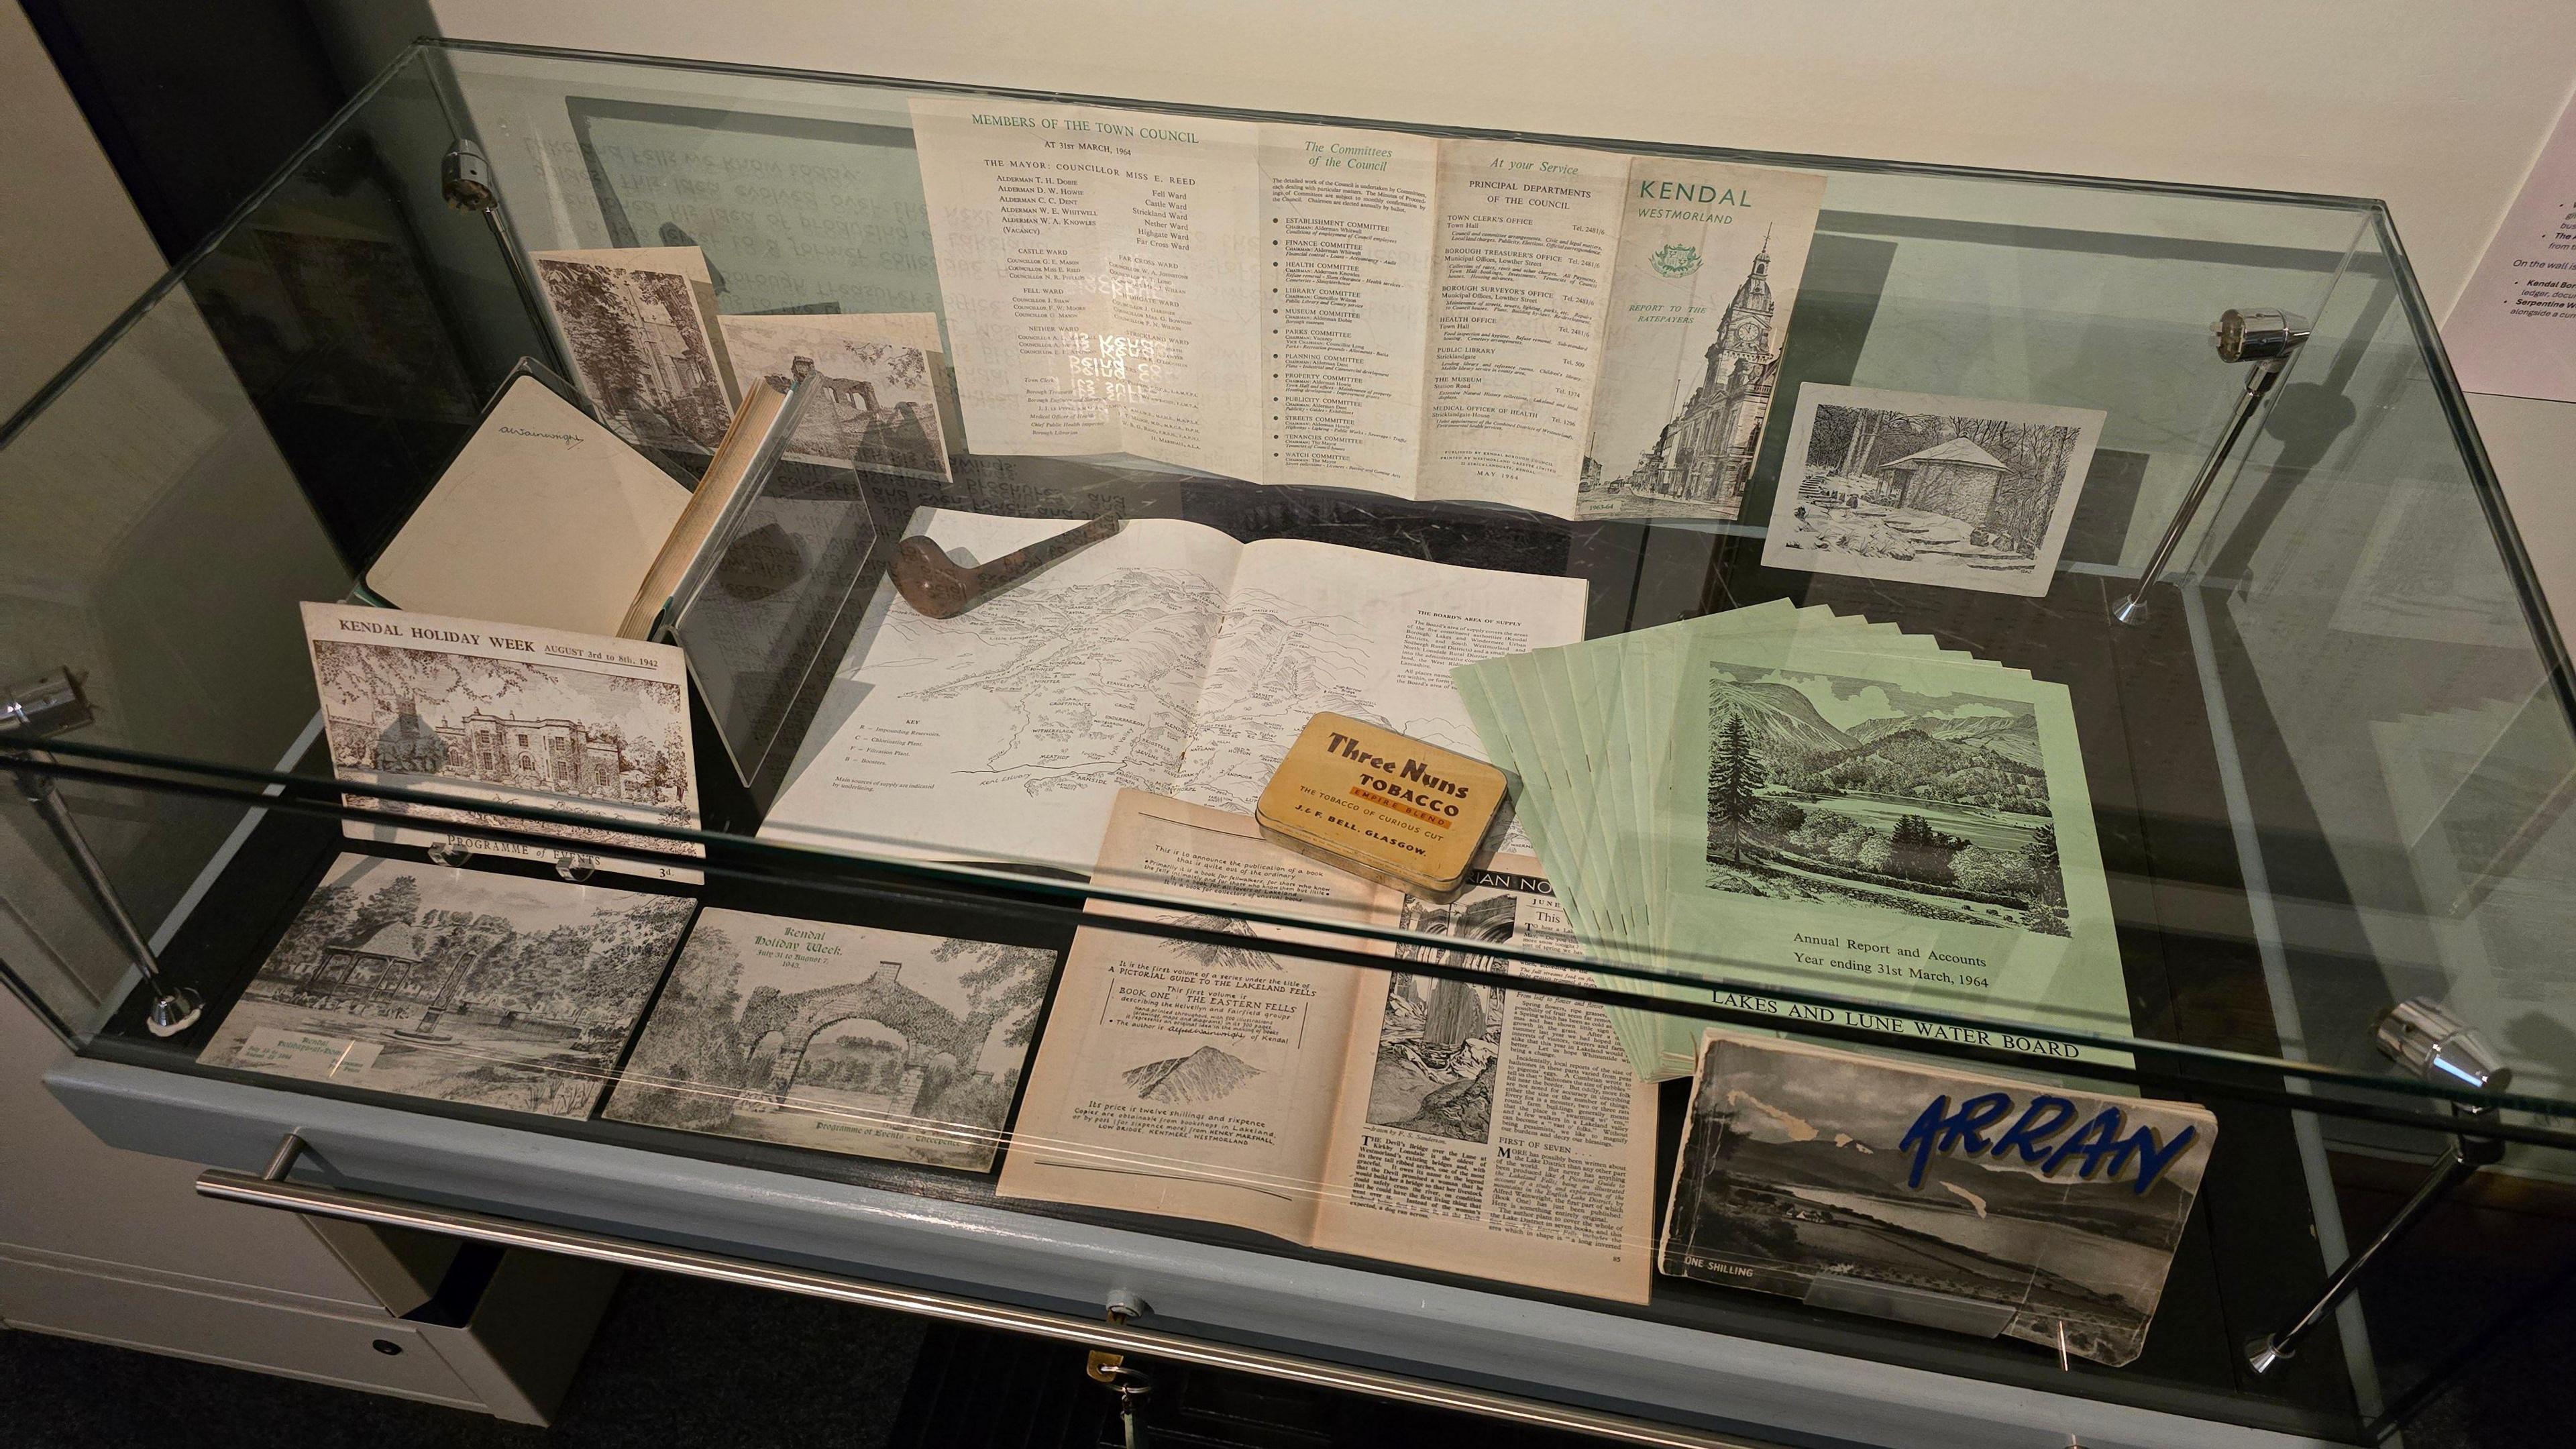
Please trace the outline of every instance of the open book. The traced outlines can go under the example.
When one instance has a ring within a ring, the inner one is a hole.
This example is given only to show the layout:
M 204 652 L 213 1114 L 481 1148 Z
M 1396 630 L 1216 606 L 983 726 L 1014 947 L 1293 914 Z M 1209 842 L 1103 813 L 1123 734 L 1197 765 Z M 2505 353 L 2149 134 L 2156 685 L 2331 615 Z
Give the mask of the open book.
M 1457 663 L 1580 639 L 1585 611 L 1584 581 L 1463 568 L 1308 541 L 1239 542 L 1215 529 L 1181 520 L 1141 519 L 948 620 L 929 620 L 881 585 L 760 834 L 764 839 L 918 856 L 1092 868 L 1117 790 L 1130 786 L 1247 814 L 1300 729 L 1319 710 L 1352 715 L 1466 754 L 1483 755 L 1448 671 Z M 1074 522 L 923 509 L 908 529 L 979 563 L 1070 529 Z
M 1133 455 L 1258 482 L 1355 487 L 1417 499 L 1482 499 L 1557 514 L 1737 514 L 1826 183 L 1818 174 L 1568 148 L 980 98 L 919 98 L 911 109 L 967 430 L 978 453 Z
M 1648 1297 L 1655 1091 L 1632 1074 L 1600 1006 L 1440 977 L 1314 961 L 1273 949 L 1287 935 L 1211 913 L 1161 912 L 1162 918 L 1240 936 L 1240 944 L 1205 944 L 1114 929 L 1114 917 L 1140 908 L 1092 903 L 1102 922 L 1076 932 L 997 1188 L 1001 1194 L 1222 1222 L 1324 1249 L 1638 1303 Z M 1325 918 L 1572 951 L 1571 936 L 1534 859 L 1500 856 L 1453 902 L 1436 906 L 1337 872 L 1262 839 L 1249 819 L 1135 791 L 1120 793 L 1095 877 L 1241 904 L 1289 893 Z M 1515 975 L 1560 974 L 1560 968 L 1513 962 Z

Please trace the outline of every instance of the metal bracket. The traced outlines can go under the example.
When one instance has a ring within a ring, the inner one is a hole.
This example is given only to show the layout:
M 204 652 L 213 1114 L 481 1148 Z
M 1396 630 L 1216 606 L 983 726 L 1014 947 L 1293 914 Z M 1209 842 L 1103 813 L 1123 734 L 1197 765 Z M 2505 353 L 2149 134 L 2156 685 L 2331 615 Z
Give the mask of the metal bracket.
M 489 160 L 478 142 L 462 136 L 453 142 L 441 161 L 441 195 L 451 208 L 482 215 L 521 302 L 531 320 L 546 316 L 537 287 L 509 225 Z
M 1124 1319 L 1145 1309 L 1142 1300 L 1127 1292 L 1113 1297 L 1107 1322 L 991 1303 L 970 1298 L 527 1222 L 286 1180 L 307 1145 L 299 1134 L 288 1133 L 262 1175 L 214 1168 L 196 1178 L 196 1191 L 204 1197 L 354 1222 L 433 1233 L 636 1268 L 774 1290 L 1065 1342 L 1116 1355 L 1161 1359 L 1661 1449 L 1786 1449 L 1778 1443 L 1707 1432 L 1620 1415 L 1133 1327 Z
M 2355 1288 L 2384 1251 L 2421 1222 L 2457 1186 L 2503 1157 L 2503 1142 L 2475 1133 L 2475 1126 L 2496 1120 L 2492 1106 L 2454 1104 L 2452 1113 L 2461 1126 L 2429 1176 L 2372 1239 L 2350 1254 L 2328 1279 L 2313 1302 L 2285 1328 L 2250 1341 L 2244 1349 L 2251 1371 L 2260 1376 L 2289 1358 Z M 2388 1008 L 2374 1024 L 2374 1043 L 2386 1056 L 2432 1081 L 2501 1090 L 2513 1075 L 2480 1034 L 2429 998 L 2416 998 Z
M 146 1028 L 154 1037 L 172 1037 L 194 1024 L 202 1014 L 203 1001 L 195 991 L 169 983 L 146 936 L 125 908 L 105 868 L 92 851 L 51 776 L 36 766 L 48 757 L 26 744 L 84 727 L 96 718 L 78 677 L 67 667 L 0 693 L 0 742 L 24 748 L 10 768 L 20 795 L 49 827 L 90 893 L 126 947 L 150 995 L 143 1020 Z
M 2146 595 L 2171 561 L 2195 515 L 2218 478 L 2263 398 L 2269 393 L 2299 348 L 2306 343 L 2312 333 L 2306 320 L 2294 314 L 2268 309 L 2229 309 L 2213 327 L 2212 342 L 2222 361 L 2253 363 L 2220 438 L 2208 454 L 2144 568 L 2136 591 L 2113 604 L 2111 618 L 2124 625 L 2142 624 L 2150 615 Z

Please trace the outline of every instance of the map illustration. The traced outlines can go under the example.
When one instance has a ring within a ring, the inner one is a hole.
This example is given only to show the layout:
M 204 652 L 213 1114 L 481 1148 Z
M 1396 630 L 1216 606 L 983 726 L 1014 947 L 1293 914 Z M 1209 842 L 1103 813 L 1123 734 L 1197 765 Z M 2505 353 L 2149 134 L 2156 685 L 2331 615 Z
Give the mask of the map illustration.
M 926 715 L 947 715 L 963 703 L 975 711 L 980 759 L 963 772 L 979 787 L 1037 796 L 1127 787 L 1167 791 L 1179 768 L 1202 675 L 1225 602 L 1207 579 L 1182 569 L 1121 568 L 1092 583 L 1012 590 L 950 620 L 932 621 L 899 604 L 887 620 L 888 637 L 865 670 L 893 706 L 915 701 Z
M 1463 568 L 1299 540 L 1241 544 L 1220 531 L 1180 519 L 1137 518 L 1117 533 L 943 621 L 927 618 L 883 586 L 762 829 L 766 837 L 1087 872 L 1096 860 L 1116 792 L 1137 789 L 1248 813 L 1298 733 L 1317 712 L 1344 713 L 1464 754 L 1481 749 L 1448 673 L 1459 662 L 1580 635 L 1581 583 Z M 930 510 L 913 527 L 958 559 L 996 558 L 1058 529 L 1055 523 Z
M 951 620 L 933 621 L 903 608 L 888 616 L 888 647 L 867 666 L 890 705 L 973 706 L 989 744 L 966 774 L 978 786 L 1038 797 L 1058 792 L 1142 788 L 1225 809 L 1248 812 L 1305 720 L 1323 710 L 1367 719 L 1453 749 L 1477 749 L 1456 723 L 1443 719 L 1384 720 L 1371 695 L 1370 638 L 1357 617 L 1313 612 L 1271 592 L 1249 588 L 1226 599 L 1202 577 L 1181 569 L 1121 568 L 1094 582 L 1010 592 Z

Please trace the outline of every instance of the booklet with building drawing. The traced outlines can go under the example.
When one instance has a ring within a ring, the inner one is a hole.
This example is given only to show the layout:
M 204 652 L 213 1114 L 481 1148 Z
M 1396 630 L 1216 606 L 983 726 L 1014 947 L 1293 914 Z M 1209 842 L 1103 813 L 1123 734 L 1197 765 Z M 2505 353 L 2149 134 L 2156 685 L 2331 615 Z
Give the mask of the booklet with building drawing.
M 1584 581 L 1465 568 L 1303 540 L 1241 542 L 1201 523 L 1140 518 L 951 619 L 927 619 L 882 584 L 859 627 L 760 836 L 792 843 L 947 859 L 1091 869 L 1117 790 L 1131 786 L 1247 813 L 1295 737 L 1316 712 L 1350 714 L 1457 751 L 1477 753 L 1475 734 L 1448 676 L 1457 662 L 1579 639 L 1585 612 Z M 1072 523 L 923 509 L 908 529 L 985 562 L 1064 531 Z
M 2093 1093 L 1713 1029 L 1703 1042 L 1657 1261 L 1663 1273 L 1802 1298 L 1804 1302 L 1987 1335 L 2002 1333 L 2117 1367 L 2137 1358 L 2198 1191 L 2218 1125 L 2198 1104 Z
M 532 252 L 535 275 L 556 321 L 577 381 L 610 428 L 632 443 L 710 454 L 721 441 L 740 393 L 716 333 L 716 306 L 711 274 L 699 248 L 686 246 Z
M 1305 916 L 1572 953 L 1573 942 L 1535 860 L 1500 855 L 1451 903 L 1430 904 L 1340 873 L 1263 839 L 1250 818 L 1128 789 L 1120 793 L 1094 878 L 1208 902 L 1207 912 L 1094 903 L 1069 952 L 999 1184 L 1000 1194 L 1194 1218 L 1267 1233 L 1309 1246 L 1626 1301 L 1645 1301 L 1649 1279 L 1655 1096 L 1629 1069 L 1604 1012 L 1591 1004 L 1403 970 L 1404 961 L 1448 954 L 1411 943 L 1392 951 L 1387 971 L 1312 960 L 1297 954 L 1298 929 L 1256 926 L 1222 913 L 1225 906 L 1295 904 Z M 1118 930 L 1115 921 L 1149 914 L 1218 939 L 1189 940 Z M 1585 979 L 1581 970 L 1485 957 L 1515 975 Z
M 349 838 L 475 853 L 511 855 L 695 883 L 699 870 L 588 854 L 585 844 L 616 844 L 674 854 L 703 855 L 703 847 L 642 837 L 615 827 L 640 823 L 694 829 L 700 824 L 684 666 L 679 648 L 639 641 L 382 609 L 308 603 L 301 606 L 328 747 L 337 779 L 421 791 L 458 801 L 455 807 L 344 796 L 372 818 L 343 821 Z M 561 850 L 440 830 L 449 821 L 476 823 L 561 838 Z M 590 817 L 597 826 L 531 821 L 475 809 L 482 803 L 506 803 Z
M 1737 514 L 1826 181 L 1812 173 L 1537 145 L 987 99 L 919 98 L 911 109 L 969 437 L 978 453 L 1137 456 L 1259 482 L 1343 486 L 1415 498 L 1491 500 L 1558 515 Z
M 711 908 L 700 915 L 603 1114 L 616 1120 L 787 1144 L 830 1152 L 983 1171 L 992 1166 L 1055 966 L 1053 950 Z

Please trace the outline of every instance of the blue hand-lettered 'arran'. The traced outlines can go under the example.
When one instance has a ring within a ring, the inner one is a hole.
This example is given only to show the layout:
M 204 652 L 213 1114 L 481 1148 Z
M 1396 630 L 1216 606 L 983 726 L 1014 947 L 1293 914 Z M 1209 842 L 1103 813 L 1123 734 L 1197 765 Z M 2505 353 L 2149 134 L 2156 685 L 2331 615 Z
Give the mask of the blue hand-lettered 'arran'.
M 2013 1095 L 1999 1090 L 1965 1098 L 1954 1108 L 1947 1093 L 1932 1098 L 1900 1141 L 1897 1149 L 1913 1154 L 1907 1187 L 1919 1190 L 1933 1155 L 1963 1152 L 2000 1160 L 2016 1153 L 2024 1164 L 2037 1164 L 2043 1174 L 2053 1174 L 2070 1160 L 2079 1159 L 2078 1179 L 2115 1181 L 2134 1156 L 2138 1167 L 2132 1192 L 2143 1196 L 2197 1135 L 2197 1126 L 2186 1126 L 2168 1141 L 2160 1141 L 2154 1129 L 2143 1121 L 2124 1133 L 2128 1121 L 2119 1105 L 2105 1105 L 2095 1116 L 2051 1147 L 2049 1143 L 2075 1120 L 2078 1108 L 2067 1097 L 2034 1094 L 2012 1125 L 1990 1139 L 1987 1132 L 2013 1113 Z

